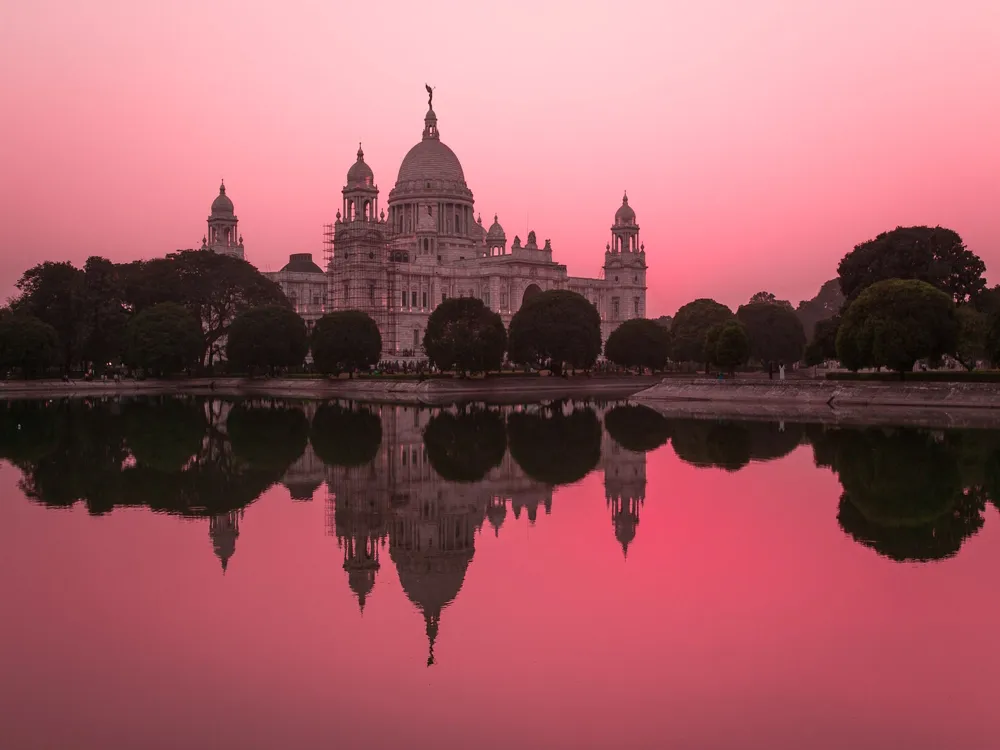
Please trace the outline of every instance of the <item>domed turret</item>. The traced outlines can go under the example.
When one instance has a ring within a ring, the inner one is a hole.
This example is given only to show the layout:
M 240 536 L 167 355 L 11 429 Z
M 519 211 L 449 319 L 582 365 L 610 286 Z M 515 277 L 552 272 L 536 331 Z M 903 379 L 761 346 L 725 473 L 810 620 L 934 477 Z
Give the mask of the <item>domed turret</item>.
M 211 204 L 211 212 L 213 216 L 225 215 L 230 216 L 234 214 L 234 206 L 232 201 L 226 194 L 224 182 L 220 185 L 219 194 Z
M 374 184 L 374 175 L 372 169 L 364 162 L 364 153 L 359 142 L 359 148 L 357 154 L 357 160 L 348 171 L 347 176 L 347 186 L 356 187 L 372 187 Z
M 636 215 L 633 209 L 629 206 L 628 202 L 627 193 L 623 197 L 621 206 L 617 211 L 615 215 L 615 226 L 635 226 Z
M 506 238 L 505 233 L 498 221 L 498 215 L 495 214 L 494 221 L 487 233 L 486 240 L 488 244 L 493 241 L 501 243 L 506 243 Z

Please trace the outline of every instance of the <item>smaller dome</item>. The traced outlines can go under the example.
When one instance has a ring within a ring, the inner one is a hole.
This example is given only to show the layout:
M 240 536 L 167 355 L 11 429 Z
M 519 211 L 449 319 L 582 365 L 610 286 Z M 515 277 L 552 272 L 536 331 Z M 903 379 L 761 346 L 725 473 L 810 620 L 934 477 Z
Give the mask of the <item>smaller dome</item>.
M 297 253 L 289 255 L 289 262 L 280 270 L 283 272 L 310 273 L 323 274 L 322 270 L 313 260 L 312 253 Z M 293 499 L 297 499 L 293 494 Z M 309 496 L 311 498 L 311 492 Z
M 494 221 L 486 235 L 486 239 L 487 243 L 496 242 L 505 243 L 506 239 L 505 233 L 498 221 L 498 217 L 495 213 Z
M 234 213 L 234 206 L 232 202 L 226 194 L 224 183 L 220 185 L 219 195 L 216 197 L 211 206 L 211 214 L 216 215 L 222 214 L 231 215 Z
M 615 226 L 626 225 L 634 225 L 635 223 L 636 215 L 633 209 L 629 206 L 628 202 L 627 193 L 623 196 L 622 204 L 615 214 Z
M 372 187 L 374 184 L 374 177 L 372 169 L 365 163 L 363 151 L 360 142 L 356 162 L 352 165 L 347 174 L 347 185 L 350 187 Z

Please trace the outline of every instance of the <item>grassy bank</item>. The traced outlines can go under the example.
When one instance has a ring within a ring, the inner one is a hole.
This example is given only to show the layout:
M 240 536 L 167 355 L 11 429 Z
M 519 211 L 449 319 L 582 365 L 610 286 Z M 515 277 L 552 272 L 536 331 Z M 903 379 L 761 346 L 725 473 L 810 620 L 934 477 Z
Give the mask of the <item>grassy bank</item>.
M 826 380 L 861 382 L 888 382 L 892 383 L 907 382 L 914 383 L 925 382 L 946 383 L 950 382 L 959 383 L 1000 383 L 1000 371 L 978 371 L 941 370 L 937 371 L 923 371 L 907 372 L 901 380 L 899 373 L 889 372 L 866 372 L 862 373 L 840 372 L 826 373 Z

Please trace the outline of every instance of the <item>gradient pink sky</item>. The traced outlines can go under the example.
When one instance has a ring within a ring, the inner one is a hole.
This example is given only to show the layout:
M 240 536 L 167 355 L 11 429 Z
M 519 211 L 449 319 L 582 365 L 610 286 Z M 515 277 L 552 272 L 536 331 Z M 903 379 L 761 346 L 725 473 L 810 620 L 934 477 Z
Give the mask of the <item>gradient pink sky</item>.
M 420 137 L 426 104 L 425 82 L 433 85 L 443 140 L 457 152 L 485 223 L 497 212 L 510 238 L 532 227 L 574 275 L 597 275 L 614 213 L 627 187 L 648 252 L 650 315 L 669 314 L 694 297 L 710 296 L 734 307 L 762 288 L 795 302 L 813 296 L 851 246 L 899 224 L 940 224 L 956 229 L 991 270 L 1000 266 L 1000 4 L 994 0 L 643 2 L 376 2 L 63 2 L 36 0 L 0 9 L 0 150 L 0 294 L 7 296 L 23 269 L 44 259 L 82 261 L 92 253 L 123 261 L 198 245 L 221 176 L 233 198 L 250 261 L 263 270 L 278 270 L 291 252 L 321 252 L 322 224 L 331 221 L 360 139 L 385 201 L 403 155 Z

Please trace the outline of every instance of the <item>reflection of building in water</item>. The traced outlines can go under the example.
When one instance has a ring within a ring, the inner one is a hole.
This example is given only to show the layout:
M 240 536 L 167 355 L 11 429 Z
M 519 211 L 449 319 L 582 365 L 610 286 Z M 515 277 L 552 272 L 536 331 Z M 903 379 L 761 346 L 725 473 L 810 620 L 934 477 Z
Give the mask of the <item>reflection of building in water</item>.
M 325 465 L 316 455 L 310 443 L 301 456 L 288 470 L 282 479 L 282 483 L 288 490 L 293 501 L 311 501 L 316 490 L 325 480 L 327 469 Z
M 535 522 L 540 507 L 551 513 L 553 488 L 528 478 L 508 450 L 500 463 L 479 482 L 463 483 L 445 480 L 432 469 L 423 440 L 423 429 L 438 410 L 401 406 L 368 406 L 381 418 L 382 440 L 374 461 L 362 467 L 327 467 L 328 529 L 344 550 L 344 564 L 350 586 L 362 606 L 371 593 L 380 564 L 379 550 L 388 535 L 389 556 L 396 568 L 403 591 L 424 617 L 429 649 L 428 664 L 434 664 L 434 649 L 443 610 L 457 597 L 475 553 L 475 534 L 487 521 L 497 537 L 508 516 L 508 504 L 516 521 L 524 511 L 530 524 Z M 612 511 L 616 534 L 624 550 L 634 538 L 639 506 L 645 493 L 645 454 L 628 453 L 604 435 L 600 468 L 604 470 L 606 495 Z
M 235 552 L 236 541 L 239 535 L 239 524 L 243 516 L 243 509 L 212 516 L 209 521 L 209 532 L 215 554 L 220 560 L 224 574 L 229 560 Z
M 605 429 L 602 437 L 601 466 L 604 472 L 605 493 L 606 503 L 610 509 L 616 537 L 619 542 L 626 557 L 629 544 L 634 540 L 639 519 L 639 509 L 644 501 L 646 486 L 646 454 L 626 450 L 613 440 Z

